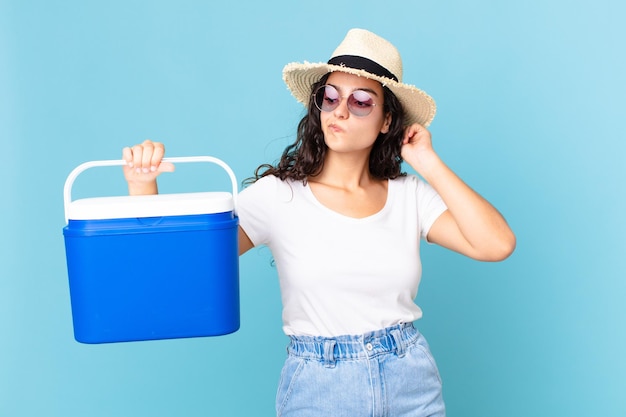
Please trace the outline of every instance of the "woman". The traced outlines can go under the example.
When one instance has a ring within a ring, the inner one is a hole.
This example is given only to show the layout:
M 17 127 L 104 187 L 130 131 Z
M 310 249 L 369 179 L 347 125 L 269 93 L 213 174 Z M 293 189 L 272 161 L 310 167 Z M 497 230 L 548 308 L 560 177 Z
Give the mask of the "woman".
M 435 153 L 427 127 L 435 115 L 435 103 L 425 92 L 403 82 L 401 57 L 393 45 L 373 33 L 352 28 L 327 63 L 291 63 L 284 68 L 283 78 L 294 96 L 309 109 L 299 125 L 296 142 L 286 149 L 277 165 L 261 165 L 250 185 L 240 193 L 238 201 L 240 255 L 255 246 L 266 245 L 271 249 L 279 275 L 283 305 L 284 332 L 291 338 L 276 400 L 278 416 L 379 416 L 445 416 L 440 377 L 426 341 L 412 323 L 422 315 L 414 301 L 421 275 L 419 251 L 420 237 L 480 261 L 502 261 L 514 251 L 516 237 L 498 211 L 454 174 Z M 131 195 L 157 193 L 156 177 L 160 172 L 172 170 L 171 164 L 160 163 L 165 151 L 162 144 L 149 141 L 124 150 L 125 174 Z M 401 161 L 405 161 L 425 180 L 401 172 Z

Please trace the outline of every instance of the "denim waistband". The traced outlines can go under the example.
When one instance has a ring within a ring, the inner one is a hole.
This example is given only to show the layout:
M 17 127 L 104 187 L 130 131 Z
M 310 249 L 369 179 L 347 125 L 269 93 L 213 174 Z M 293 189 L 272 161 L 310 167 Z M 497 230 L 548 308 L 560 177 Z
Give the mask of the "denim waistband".
M 289 336 L 290 340 L 287 350 L 289 355 L 320 361 L 330 365 L 337 361 L 370 358 L 382 354 L 393 353 L 401 357 L 403 356 L 407 346 L 417 340 L 420 335 L 411 322 L 398 325 L 360 335 L 346 335 L 334 337 L 304 336 Z

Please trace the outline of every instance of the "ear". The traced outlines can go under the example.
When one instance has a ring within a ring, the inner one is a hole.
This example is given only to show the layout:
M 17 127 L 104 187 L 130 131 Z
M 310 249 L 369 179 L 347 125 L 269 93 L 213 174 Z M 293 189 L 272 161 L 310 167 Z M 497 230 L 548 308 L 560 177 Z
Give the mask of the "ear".
M 385 118 L 382 125 L 380 132 L 380 133 L 385 134 L 389 132 L 391 123 L 392 121 L 392 117 L 391 112 L 387 112 L 389 113 L 386 113 Z

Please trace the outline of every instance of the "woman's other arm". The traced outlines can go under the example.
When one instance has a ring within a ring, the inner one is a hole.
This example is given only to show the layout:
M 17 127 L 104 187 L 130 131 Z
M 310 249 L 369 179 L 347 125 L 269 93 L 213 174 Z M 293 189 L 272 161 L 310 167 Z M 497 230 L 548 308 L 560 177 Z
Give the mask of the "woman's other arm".
M 514 251 L 516 239 L 514 234 L 503 217 L 494 206 L 463 182 L 438 156 L 433 149 L 430 132 L 420 125 L 411 125 L 406 131 L 402 149 L 402 157 L 408 163 L 439 193 L 448 208 L 433 224 L 428 235 L 429 241 L 440 245 L 475 259 L 485 261 L 499 261 L 505 259 Z

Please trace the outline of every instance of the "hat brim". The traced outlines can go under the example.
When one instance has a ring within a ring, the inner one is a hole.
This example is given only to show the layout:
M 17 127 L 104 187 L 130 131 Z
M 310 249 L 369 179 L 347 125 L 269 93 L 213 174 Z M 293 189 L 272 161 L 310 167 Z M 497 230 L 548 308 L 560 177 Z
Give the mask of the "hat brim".
M 299 101 L 307 107 L 311 93 L 311 86 L 322 78 L 326 73 L 339 71 L 378 81 L 384 86 L 388 87 L 396 96 L 403 106 L 405 113 L 405 125 L 416 123 L 428 127 L 434 118 L 436 111 L 436 105 L 433 99 L 427 93 L 412 85 L 398 82 L 392 79 L 375 75 L 364 70 L 324 63 L 291 63 L 286 65 L 283 70 L 283 79 L 291 93 Z

